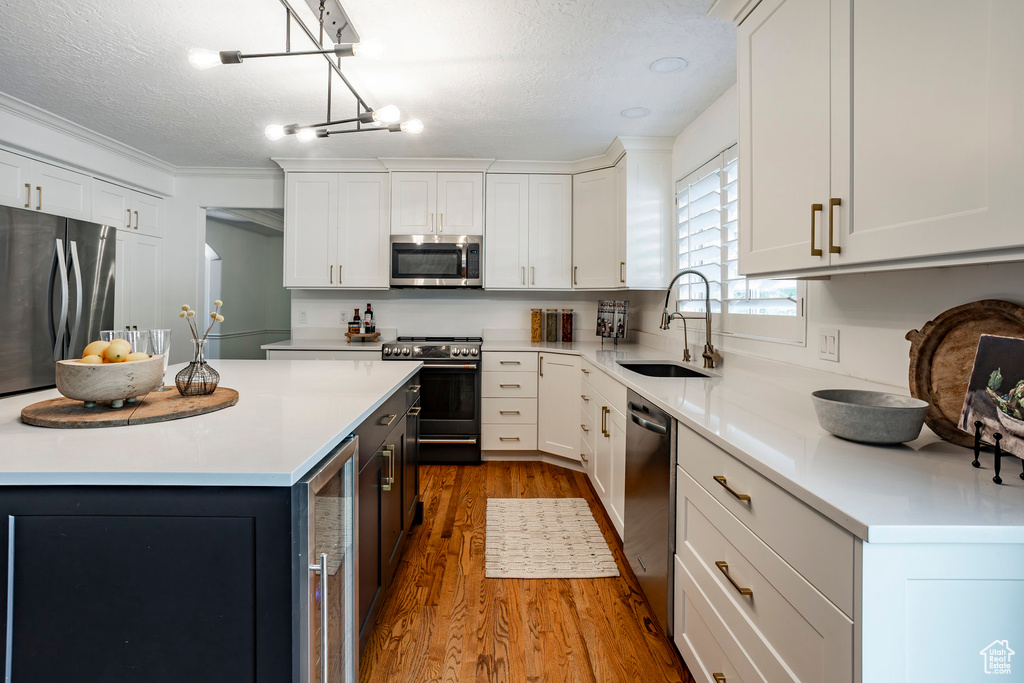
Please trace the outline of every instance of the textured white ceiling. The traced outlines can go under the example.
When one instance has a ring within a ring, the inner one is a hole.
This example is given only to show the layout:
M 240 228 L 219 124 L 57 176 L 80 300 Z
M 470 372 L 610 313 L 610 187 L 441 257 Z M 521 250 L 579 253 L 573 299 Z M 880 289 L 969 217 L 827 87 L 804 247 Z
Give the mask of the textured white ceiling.
M 736 80 L 735 29 L 730 23 L 704 15 L 712 0 L 343 0 L 343 5 L 363 39 L 378 39 L 387 49 L 381 60 L 344 59 L 343 70 L 371 107 L 395 103 L 407 118 L 421 118 L 427 129 L 419 136 L 381 132 L 344 135 L 303 143 L 291 138 L 271 143 L 262 134 L 267 123 L 310 123 L 325 120 L 327 65 L 318 56 L 258 60 L 196 72 L 185 58 L 189 47 L 260 52 L 284 49 L 284 9 L 278 0 L 56 0 L 45 3 L 0 0 L 0 90 L 178 166 L 271 166 L 270 157 L 468 157 L 570 161 L 603 153 L 615 136 L 674 136 Z M 679 73 L 660 75 L 648 70 L 650 62 L 666 56 L 684 57 L 690 65 Z M 355 109 L 346 89 L 335 82 L 334 119 Z M 638 105 L 652 110 L 646 119 L 624 119 L 618 112 Z M 306 49 L 305 37 L 293 30 L 293 49 Z

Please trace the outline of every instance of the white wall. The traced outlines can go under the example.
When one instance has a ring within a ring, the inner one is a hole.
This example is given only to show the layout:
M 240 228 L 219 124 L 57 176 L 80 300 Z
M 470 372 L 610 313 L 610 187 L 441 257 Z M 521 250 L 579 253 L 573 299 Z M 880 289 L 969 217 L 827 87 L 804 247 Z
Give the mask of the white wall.
M 290 294 L 283 286 L 283 235 L 264 235 L 224 221 L 206 218 L 206 243 L 215 250 L 221 259 L 221 296 L 226 305 L 221 311 L 226 320 L 213 328 L 210 336 L 219 339 L 219 358 L 238 358 L 261 359 L 265 357 L 260 345 L 288 338 L 290 322 Z
M 831 372 L 880 382 L 907 389 L 910 343 L 903 338 L 908 331 L 919 328 L 946 309 L 977 300 L 989 298 L 1003 299 L 1024 305 L 1024 262 L 856 275 L 833 276 L 832 280 L 807 282 L 807 345 L 798 346 L 725 336 L 715 341 L 727 360 L 730 352 L 746 353 Z M 676 137 L 673 153 L 673 177 L 681 178 L 738 140 L 738 103 L 735 85 Z M 658 329 L 663 300 L 652 295 L 635 296 L 639 316 L 634 319 L 646 343 L 661 345 L 675 353 L 681 353 L 682 332 L 676 326 L 667 333 Z M 817 337 L 822 328 L 840 329 L 839 364 L 818 359 Z M 691 324 L 690 347 L 703 343 L 700 324 Z

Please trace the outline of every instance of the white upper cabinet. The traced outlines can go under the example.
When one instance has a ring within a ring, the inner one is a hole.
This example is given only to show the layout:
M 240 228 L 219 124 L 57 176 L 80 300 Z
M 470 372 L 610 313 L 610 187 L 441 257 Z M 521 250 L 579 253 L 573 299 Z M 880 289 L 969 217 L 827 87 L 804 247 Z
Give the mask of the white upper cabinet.
M 483 235 L 484 212 L 483 207 L 483 173 L 437 173 L 437 192 L 436 205 L 438 213 L 438 233 L 460 235 Z
M 287 173 L 285 186 L 284 286 L 294 288 L 338 288 L 371 289 L 388 288 L 388 178 L 386 173 Z
M 392 173 L 391 216 L 391 234 L 434 234 L 483 235 L 483 173 L 457 172 L 449 173 L 400 171 Z
M 92 210 L 92 222 L 112 226 L 120 230 L 130 230 L 156 237 L 162 237 L 162 200 L 106 181 L 95 179 L 93 185 Z
M 573 284 L 576 289 L 614 289 L 621 286 L 618 240 L 618 227 L 617 186 L 615 168 L 607 168 L 578 174 L 573 177 Z
M 485 244 L 485 286 L 489 289 L 571 289 L 572 245 L 572 177 L 564 175 L 487 174 L 487 213 Z
M 738 28 L 740 120 L 740 271 L 749 274 L 821 274 L 966 262 L 976 252 L 1022 248 L 1024 237 L 1011 211 L 1015 190 L 1024 184 L 1024 118 L 1014 115 L 1024 94 L 1024 46 L 1016 33 L 1024 23 L 1024 5 L 1014 0 L 987 0 L 966 6 L 954 0 L 909 0 L 895 4 L 884 0 L 763 0 Z M 957 45 L 956 58 L 950 60 L 949 45 Z
M 117 230 L 116 235 L 116 248 L 114 329 L 120 329 L 126 326 L 134 326 L 141 330 L 159 327 L 162 323 L 160 313 L 165 305 L 162 299 L 163 283 L 163 248 L 162 239 L 126 230 Z
M 92 189 L 93 177 L 19 155 L 0 149 L 0 204 L 60 216 L 88 221 L 92 219 Z

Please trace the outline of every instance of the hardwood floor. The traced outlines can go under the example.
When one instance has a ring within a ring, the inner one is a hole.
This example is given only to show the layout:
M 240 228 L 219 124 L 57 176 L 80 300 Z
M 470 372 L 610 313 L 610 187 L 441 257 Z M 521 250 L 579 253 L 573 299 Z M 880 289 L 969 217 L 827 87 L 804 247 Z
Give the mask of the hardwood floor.
M 421 466 L 421 488 L 425 508 L 423 525 L 415 526 L 360 663 L 362 682 L 478 681 L 515 683 L 520 681 L 641 682 L 668 681 L 689 683 L 693 681 L 675 649 L 660 630 L 623 556 L 610 523 L 583 474 L 542 463 L 487 462 L 479 466 Z M 485 510 L 487 497 L 582 497 L 588 501 L 617 560 L 621 577 L 594 579 L 489 579 L 484 577 Z

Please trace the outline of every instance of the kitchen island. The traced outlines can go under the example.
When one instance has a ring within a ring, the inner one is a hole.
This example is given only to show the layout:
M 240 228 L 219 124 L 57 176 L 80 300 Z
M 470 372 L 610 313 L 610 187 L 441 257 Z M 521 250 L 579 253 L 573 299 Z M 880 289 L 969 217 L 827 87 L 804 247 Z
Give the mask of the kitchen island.
M 293 487 L 354 433 L 365 434 L 367 442 L 386 438 L 381 430 L 407 411 L 415 397 L 405 395 L 421 364 L 365 361 L 216 361 L 223 385 L 240 391 L 239 404 L 221 411 L 163 423 L 108 428 L 63 430 L 32 427 L 18 422 L 21 407 L 59 395 L 53 390 L 0 398 L 0 509 L 9 519 L 0 532 L 0 544 L 7 548 L 7 589 L 0 594 L 8 681 L 294 681 L 302 653 L 293 639 L 297 545 Z M 355 466 L 369 472 L 374 489 L 379 482 L 379 460 L 373 445 L 357 454 Z M 379 553 L 364 539 L 363 556 Z M 383 422 L 376 415 L 383 410 L 392 412 Z

